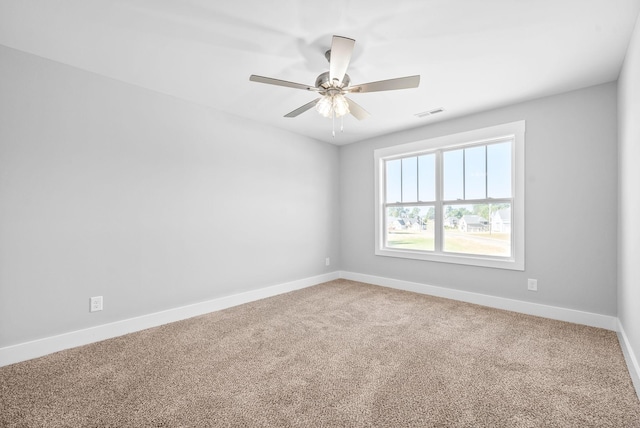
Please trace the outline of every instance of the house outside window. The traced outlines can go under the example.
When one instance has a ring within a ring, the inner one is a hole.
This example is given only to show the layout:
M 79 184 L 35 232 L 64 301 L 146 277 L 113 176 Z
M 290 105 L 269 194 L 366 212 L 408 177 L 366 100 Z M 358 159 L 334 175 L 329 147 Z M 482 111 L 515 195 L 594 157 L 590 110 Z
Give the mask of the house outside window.
M 518 270 L 524 270 L 524 120 L 473 131 L 379 149 L 374 152 L 376 176 L 375 213 L 376 255 Z

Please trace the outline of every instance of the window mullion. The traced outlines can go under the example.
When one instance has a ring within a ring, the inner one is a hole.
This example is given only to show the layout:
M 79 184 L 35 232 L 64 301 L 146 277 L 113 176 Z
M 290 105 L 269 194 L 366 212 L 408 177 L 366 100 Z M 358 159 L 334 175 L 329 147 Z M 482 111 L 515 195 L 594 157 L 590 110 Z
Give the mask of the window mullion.
M 419 160 L 418 162 L 419 156 L 416 156 L 416 201 L 420 202 L 419 196 L 420 194 L 420 175 Z
M 403 159 L 400 159 L 400 202 L 404 202 L 404 194 L 403 181 L 404 177 L 403 170 L 403 163 L 404 165 Z
M 485 157 L 485 171 L 484 169 L 485 175 L 485 198 L 487 199 L 489 198 L 488 191 L 488 146 L 485 145 L 484 149 Z
M 442 253 L 444 223 L 443 206 L 442 202 L 443 196 L 443 169 L 442 165 L 443 159 L 443 153 L 441 149 L 435 152 L 436 158 L 435 173 L 436 187 L 436 195 L 434 219 L 434 249 L 436 253 Z
M 462 200 L 466 200 L 466 162 L 465 164 L 466 156 L 466 149 L 462 149 L 462 157 L 463 161 L 462 170 L 463 177 L 462 179 L 463 195 Z

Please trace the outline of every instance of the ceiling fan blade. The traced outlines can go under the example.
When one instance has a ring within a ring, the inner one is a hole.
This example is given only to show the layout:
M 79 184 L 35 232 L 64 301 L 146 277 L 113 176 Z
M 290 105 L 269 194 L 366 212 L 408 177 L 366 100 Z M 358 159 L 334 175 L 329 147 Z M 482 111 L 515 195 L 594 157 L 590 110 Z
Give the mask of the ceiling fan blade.
M 332 41 L 330 60 L 330 67 L 329 74 L 331 83 L 332 81 L 337 80 L 338 85 L 341 84 L 349 64 L 352 54 L 354 48 L 355 40 L 352 39 L 334 35 Z
M 350 99 L 345 97 L 348 103 L 350 113 L 359 120 L 367 119 L 370 115 L 370 113 L 365 110 L 359 105 Z
M 288 117 L 292 118 L 297 116 L 301 114 L 314 107 L 320 99 L 321 98 L 318 98 L 314 100 L 292 111 L 284 116 L 284 117 Z
M 405 77 L 385 80 L 374 82 L 366 83 L 358 85 L 354 85 L 344 89 L 345 92 L 355 93 L 376 92 L 378 91 L 395 90 L 413 88 L 419 87 L 420 77 L 419 75 Z
M 318 92 L 318 88 L 308 85 L 301 84 L 293 82 L 276 79 L 262 76 L 254 75 L 250 75 L 250 81 L 275 85 L 280 86 L 288 87 Z

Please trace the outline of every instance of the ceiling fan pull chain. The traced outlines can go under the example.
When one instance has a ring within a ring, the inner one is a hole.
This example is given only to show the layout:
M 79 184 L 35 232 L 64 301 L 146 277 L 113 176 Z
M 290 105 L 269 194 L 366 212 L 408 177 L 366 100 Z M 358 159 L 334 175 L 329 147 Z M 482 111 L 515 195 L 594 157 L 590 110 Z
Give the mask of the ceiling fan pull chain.
M 341 121 L 340 132 L 343 133 L 344 125 L 344 116 L 345 115 L 341 116 Z
M 335 112 L 333 112 L 332 115 L 332 137 L 335 138 Z

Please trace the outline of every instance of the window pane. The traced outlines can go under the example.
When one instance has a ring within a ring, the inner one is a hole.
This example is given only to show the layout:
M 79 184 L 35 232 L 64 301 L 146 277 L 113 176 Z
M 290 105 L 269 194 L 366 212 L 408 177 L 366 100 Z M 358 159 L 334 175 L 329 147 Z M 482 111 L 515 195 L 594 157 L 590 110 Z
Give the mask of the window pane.
M 418 187 L 419 193 L 418 197 L 419 201 L 435 201 L 435 154 L 419 156 L 418 159 L 418 165 L 419 183 Z
M 447 252 L 481 255 L 511 257 L 511 203 L 498 204 L 445 205 L 443 215 L 444 221 L 443 250 Z
M 402 202 L 417 202 L 417 157 L 402 158 Z
M 448 151 L 443 153 L 443 179 L 444 181 L 443 196 L 445 200 L 455 200 L 464 198 L 463 187 L 463 150 L 455 150 L 453 151 Z
M 390 203 L 401 202 L 401 162 L 398 158 L 398 160 L 385 161 L 386 173 L 386 202 Z
M 486 146 L 480 146 L 478 147 L 469 148 L 464 150 L 465 182 L 465 199 L 486 199 L 486 172 L 485 168 L 486 164 L 486 159 L 485 155 Z
M 431 206 L 406 206 L 402 207 L 387 207 L 386 212 L 386 245 L 388 248 L 434 251 L 434 217 L 435 209 Z
M 495 144 L 487 146 L 487 167 L 488 197 L 493 198 L 510 198 L 512 193 L 511 184 L 511 141 L 503 143 Z

